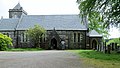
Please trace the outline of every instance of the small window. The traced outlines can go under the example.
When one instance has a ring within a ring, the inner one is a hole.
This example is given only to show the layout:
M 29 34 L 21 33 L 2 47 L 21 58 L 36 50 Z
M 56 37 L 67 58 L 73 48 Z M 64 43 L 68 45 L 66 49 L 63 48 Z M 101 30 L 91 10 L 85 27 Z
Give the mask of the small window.
M 45 36 L 44 38 L 44 43 L 45 41 Z
M 78 33 L 78 42 L 80 42 L 80 33 Z
M 26 33 L 26 43 L 28 40 L 28 35 Z
M 42 38 L 40 38 L 40 43 L 42 43 Z
M 76 33 L 74 33 L 74 42 L 76 42 Z
M 46 36 L 44 33 L 44 38 L 43 39 L 45 43 L 46 38 L 45 40 Z
M 24 33 L 23 34 L 23 43 L 25 39 Z

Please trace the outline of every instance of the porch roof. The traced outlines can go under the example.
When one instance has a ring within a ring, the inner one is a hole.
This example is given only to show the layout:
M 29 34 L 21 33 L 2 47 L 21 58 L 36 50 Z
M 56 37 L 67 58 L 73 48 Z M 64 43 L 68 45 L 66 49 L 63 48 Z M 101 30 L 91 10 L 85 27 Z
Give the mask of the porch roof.
M 104 37 L 96 31 L 94 30 L 93 30 L 89 32 L 89 37 Z

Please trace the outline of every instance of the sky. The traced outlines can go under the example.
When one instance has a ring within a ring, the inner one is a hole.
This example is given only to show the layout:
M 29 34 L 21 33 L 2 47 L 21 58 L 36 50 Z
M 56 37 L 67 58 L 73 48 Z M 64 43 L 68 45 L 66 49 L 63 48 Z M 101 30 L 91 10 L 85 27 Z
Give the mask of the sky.
M 60 14 L 79 14 L 78 3 L 77 5 L 76 0 L 0 0 L 0 16 L 3 16 L 4 18 L 8 18 L 8 10 L 14 8 L 17 3 L 19 2 L 25 11 L 30 15 L 45 15 Z
M 15 7 L 19 2 L 23 8 L 28 14 L 29 15 L 54 15 L 59 14 L 57 15 L 64 14 L 79 14 L 78 3 L 77 5 L 76 0 L 0 0 L 0 16 L 3 16 L 3 18 L 8 18 L 9 16 L 9 12 L 8 14 L 9 9 L 11 9 Z M 120 37 L 120 31 L 116 28 L 112 28 L 109 33 L 110 33 L 111 36 L 108 38 L 113 38 Z

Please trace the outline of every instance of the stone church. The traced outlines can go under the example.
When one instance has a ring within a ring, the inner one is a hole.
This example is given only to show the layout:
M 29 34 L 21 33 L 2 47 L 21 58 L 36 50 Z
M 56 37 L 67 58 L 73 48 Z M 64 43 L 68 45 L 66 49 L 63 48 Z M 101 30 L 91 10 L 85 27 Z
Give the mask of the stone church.
M 0 32 L 6 35 L 7 35 L 13 39 L 13 44 L 15 48 L 22 47 L 32 47 L 34 46 L 30 41 L 28 37 L 25 33 L 25 31 L 37 24 L 45 28 L 47 32 L 45 36 L 44 34 L 44 38 L 40 38 L 40 47 L 46 49 L 62 49 L 62 45 L 61 41 L 64 41 L 64 49 L 90 49 L 95 48 L 95 49 L 101 45 L 102 45 L 102 35 L 101 35 L 94 30 L 93 30 L 89 32 L 87 25 L 87 21 L 84 19 L 83 21 L 86 23 L 82 24 L 81 25 L 81 20 L 82 20 L 79 15 L 46 15 L 27 15 L 27 12 L 23 10 L 23 7 L 18 3 L 13 9 L 9 9 L 9 18 L 5 19 L 6 18 L 1 17 L 0 22 Z

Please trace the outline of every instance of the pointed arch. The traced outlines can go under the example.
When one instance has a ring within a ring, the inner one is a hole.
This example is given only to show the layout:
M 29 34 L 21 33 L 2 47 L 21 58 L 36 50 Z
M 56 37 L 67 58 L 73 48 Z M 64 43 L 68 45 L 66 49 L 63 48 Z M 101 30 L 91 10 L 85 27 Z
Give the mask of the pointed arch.
M 57 49 L 57 40 L 54 38 L 52 38 L 51 41 L 51 49 Z
M 98 40 L 94 38 L 94 39 L 91 40 L 91 43 L 92 49 L 97 49 L 98 44 Z

